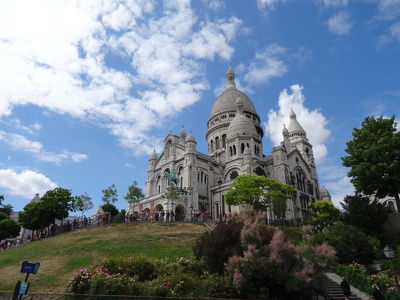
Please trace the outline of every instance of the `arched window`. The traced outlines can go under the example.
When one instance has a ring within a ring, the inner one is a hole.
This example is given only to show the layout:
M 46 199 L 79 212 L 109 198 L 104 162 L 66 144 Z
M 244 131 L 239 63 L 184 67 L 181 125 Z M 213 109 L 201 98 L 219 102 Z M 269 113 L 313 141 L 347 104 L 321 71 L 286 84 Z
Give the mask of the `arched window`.
M 226 148 L 226 134 L 223 134 L 222 137 L 222 148 Z
M 210 152 L 211 152 L 215 151 L 212 149 L 214 149 L 213 144 L 213 140 L 211 140 L 210 143 Z
M 234 155 L 238 154 L 236 152 L 236 147 L 237 146 L 233 145 L 233 155 Z
M 215 148 L 217 151 L 220 147 L 220 144 L 219 137 L 216 137 L 215 140 Z
M 306 192 L 306 179 L 304 173 L 302 171 L 298 170 L 296 173 L 296 181 L 297 189 L 301 191 Z
M 391 213 L 395 213 L 396 212 L 395 207 L 393 201 L 388 201 L 388 208 Z
M 165 150 L 165 156 L 168 158 L 170 155 L 170 149 L 172 145 L 172 141 L 170 139 L 167 143 Z

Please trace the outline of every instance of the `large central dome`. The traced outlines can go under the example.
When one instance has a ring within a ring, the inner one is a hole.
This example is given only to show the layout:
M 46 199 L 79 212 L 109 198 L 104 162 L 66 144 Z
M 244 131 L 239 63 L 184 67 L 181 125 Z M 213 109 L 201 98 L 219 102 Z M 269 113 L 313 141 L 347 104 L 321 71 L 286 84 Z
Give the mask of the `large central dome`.
M 239 97 L 243 103 L 243 108 L 245 112 L 256 113 L 255 107 L 249 97 L 244 93 L 236 88 L 235 80 L 235 75 L 233 69 L 230 67 L 228 70 L 226 75 L 227 79 L 227 89 L 218 97 L 214 103 L 210 114 L 210 118 L 214 117 L 217 114 L 223 112 L 236 112 L 236 101 Z
M 229 137 L 236 136 L 236 134 L 241 132 L 241 125 L 235 124 L 238 122 L 242 124 L 246 123 L 246 128 L 251 128 L 251 130 L 244 130 L 252 133 L 251 136 L 258 136 L 261 140 L 263 136 L 263 130 L 260 124 L 260 119 L 250 98 L 244 93 L 236 88 L 235 79 L 235 75 L 233 70 L 230 66 L 226 74 L 227 82 L 227 88 L 214 102 L 207 125 L 208 129 L 206 135 L 206 140 L 208 141 L 209 155 L 217 154 L 224 150 L 227 139 L 228 129 L 231 123 L 238 114 L 236 104 L 237 100 L 240 99 L 242 109 L 241 116 L 234 123 L 235 126 L 232 126 L 230 132 Z

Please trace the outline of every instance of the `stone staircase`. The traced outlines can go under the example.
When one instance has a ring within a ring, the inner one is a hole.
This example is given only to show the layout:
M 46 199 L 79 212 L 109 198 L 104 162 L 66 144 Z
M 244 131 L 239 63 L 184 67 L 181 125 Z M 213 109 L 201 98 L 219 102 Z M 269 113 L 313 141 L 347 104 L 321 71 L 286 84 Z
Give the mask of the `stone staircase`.
M 343 292 L 342 291 L 339 283 L 327 277 L 326 279 L 326 283 L 327 295 L 324 300 L 344 300 Z M 361 298 L 355 294 L 353 290 L 352 289 L 352 294 L 350 298 L 352 300 L 364 300 L 368 298 Z

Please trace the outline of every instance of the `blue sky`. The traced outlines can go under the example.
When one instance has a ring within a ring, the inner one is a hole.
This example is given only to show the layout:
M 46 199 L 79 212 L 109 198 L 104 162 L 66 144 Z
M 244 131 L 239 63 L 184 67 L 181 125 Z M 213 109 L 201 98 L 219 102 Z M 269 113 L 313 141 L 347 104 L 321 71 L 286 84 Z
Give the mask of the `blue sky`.
M 288 124 L 290 107 L 294 109 L 313 146 L 321 185 L 329 190 L 337 207 L 344 196 L 355 193 L 339 157 L 346 155 L 344 150 L 354 127 L 359 127 L 366 116 L 390 116 L 400 114 L 400 0 L 252 0 L 240 1 L 200 0 L 194 1 L 106 0 L 14 0 L 0 2 L 0 195 L 19 212 L 37 192 L 41 195 L 57 186 L 71 190 L 73 195 L 89 194 L 96 207 L 101 204 L 102 190 L 115 183 L 119 196 L 117 208 L 127 208 L 123 195 L 135 180 L 144 191 L 149 156 L 155 150 L 161 155 L 163 141 L 170 130 L 178 135 L 183 125 L 195 135 L 199 152 L 207 153 L 206 124 L 213 102 L 226 86 L 225 75 L 230 63 L 235 70 L 237 87 L 251 98 L 261 118 L 264 130 L 264 154 L 269 155 L 272 147 L 281 141 L 283 124 Z

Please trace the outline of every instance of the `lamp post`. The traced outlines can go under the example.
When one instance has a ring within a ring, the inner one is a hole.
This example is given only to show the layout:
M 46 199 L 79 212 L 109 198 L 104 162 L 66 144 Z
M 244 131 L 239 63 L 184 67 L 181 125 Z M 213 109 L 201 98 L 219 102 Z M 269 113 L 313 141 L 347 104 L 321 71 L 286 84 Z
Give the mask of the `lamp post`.
M 394 278 L 398 293 L 398 297 L 400 300 L 400 287 L 398 282 L 396 270 L 394 264 L 393 264 L 394 252 L 393 248 L 392 248 L 388 245 L 386 245 L 383 251 L 384 251 L 385 256 L 389 259 L 390 259 L 391 264 L 393 273 L 394 274 Z

